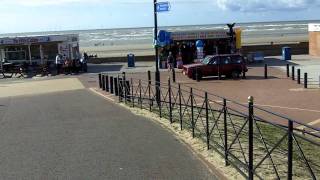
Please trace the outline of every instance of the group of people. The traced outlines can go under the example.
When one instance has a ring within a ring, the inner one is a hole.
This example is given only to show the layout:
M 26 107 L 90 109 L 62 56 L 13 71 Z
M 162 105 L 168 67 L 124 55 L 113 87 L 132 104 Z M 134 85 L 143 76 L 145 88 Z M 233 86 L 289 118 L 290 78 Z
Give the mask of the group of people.
M 55 63 L 57 74 L 58 75 L 62 73 L 67 74 L 83 72 L 87 72 L 87 63 L 89 58 L 88 54 L 84 52 L 80 58 L 77 58 L 72 60 L 65 55 L 57 54 L 56 58 Z

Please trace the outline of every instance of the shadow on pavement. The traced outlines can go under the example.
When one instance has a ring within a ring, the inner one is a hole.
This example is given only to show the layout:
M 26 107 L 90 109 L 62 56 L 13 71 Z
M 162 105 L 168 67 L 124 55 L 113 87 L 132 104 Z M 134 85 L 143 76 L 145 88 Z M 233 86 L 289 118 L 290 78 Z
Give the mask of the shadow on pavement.
M 298 64 L 288 61 L 284 61 L 280 59 L 276 58 L 265 58 L 265 60 L 263 62 L 259 63 L 248 64 L 248 67 L 264 67 L 265 63 L 266 64 L 269 66 L 286 66 L 288 63 L 290 66 L 294 65 L 298 65 Z
M 88 73 L 97 73 L 110 71 L 112 72 L 116 71 L 120 71 L 122 69 L 123 65 L 119 65 L 118 63 L 118 65 L 106 64 L 94 65 L 96 64 L 88 64 Z

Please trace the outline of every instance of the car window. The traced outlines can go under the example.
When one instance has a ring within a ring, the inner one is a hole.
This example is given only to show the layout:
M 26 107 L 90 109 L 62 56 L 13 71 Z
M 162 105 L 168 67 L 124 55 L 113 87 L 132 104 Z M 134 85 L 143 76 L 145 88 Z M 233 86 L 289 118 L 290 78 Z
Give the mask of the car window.
M 233 56 L 231 59 L 232 63 L 235 64 L 240 64 L 244 61 L 243 60 L 241 56 Z
M 215 58 L 212 58 L 209 64 L 213 65 L 217 65 L 218 63 L 218 57 L 213 57 Z
M 231 57 L 227 56 L 223 57 L 221 57 L 221 64 L 231 64 L 232 62 Z

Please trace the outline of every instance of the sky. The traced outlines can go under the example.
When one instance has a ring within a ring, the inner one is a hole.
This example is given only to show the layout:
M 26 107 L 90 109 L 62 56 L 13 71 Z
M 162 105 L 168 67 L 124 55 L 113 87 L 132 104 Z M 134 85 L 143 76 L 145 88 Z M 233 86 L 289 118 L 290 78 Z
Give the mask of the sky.
M 93 29 L 117 28 L 140 27 L 152 27 L 154 22 L 153 15 L 153 0 L 0 0 L 0 33 L 30 32 L 72 30 Z M 275 21 L 314 20 L 320 20 L 320 0 L 170 0 L 171 8 L 171 12 L 161 13 L 158 14 L 159 26 L 193 25 L 208 24 L 219 24 L 233 22 L 252 22 Z

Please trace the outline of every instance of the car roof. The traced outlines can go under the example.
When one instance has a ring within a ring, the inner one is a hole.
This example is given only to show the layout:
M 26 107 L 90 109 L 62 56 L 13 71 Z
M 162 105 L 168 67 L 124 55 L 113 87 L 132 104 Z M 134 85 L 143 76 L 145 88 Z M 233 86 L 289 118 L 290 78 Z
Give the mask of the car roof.
M 239 54 L 223 54 L 219 55 L 210 55 L 206 56 L 211 58 L 214 57 L 220 57 L 233 56 L 242 56 Z

